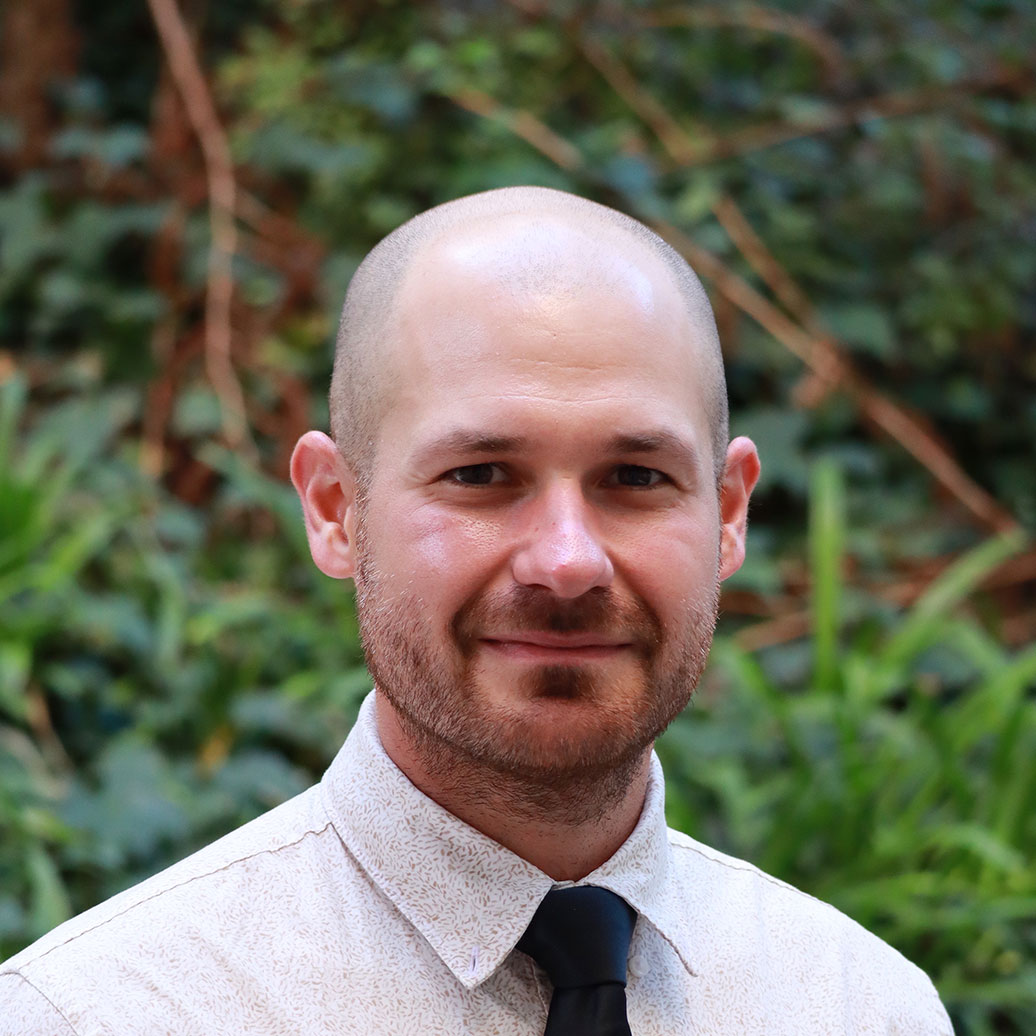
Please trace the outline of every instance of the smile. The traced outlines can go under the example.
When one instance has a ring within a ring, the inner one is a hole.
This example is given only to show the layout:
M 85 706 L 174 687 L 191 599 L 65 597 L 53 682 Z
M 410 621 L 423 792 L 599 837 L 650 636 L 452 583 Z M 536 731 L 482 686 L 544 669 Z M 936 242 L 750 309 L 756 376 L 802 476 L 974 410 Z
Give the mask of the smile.
M 610 639 L 599 634 L 556 634 L 545 632 L 524 632 L 489 638 L 483 638 L 481 642 L 493 652 L 518 661 L 567 664 L 610 659 L 632 646 L 627 642 Z

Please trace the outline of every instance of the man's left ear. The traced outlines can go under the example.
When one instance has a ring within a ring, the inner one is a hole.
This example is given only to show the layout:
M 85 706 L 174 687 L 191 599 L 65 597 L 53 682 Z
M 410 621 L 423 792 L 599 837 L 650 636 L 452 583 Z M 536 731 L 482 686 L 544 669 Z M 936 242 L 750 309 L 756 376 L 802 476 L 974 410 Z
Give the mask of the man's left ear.
M 753 442 L 745 437 L 737 437 L 728 446 L 724 471 L 720 487 L 720 509 L 721 531 L 720 556 L 720 578 L 725 579 L 734 574 L 741 566 L 744 560 L 749 498 L 759 476 L 760 464 L 757 451 Z
M 356 479 L 334 442 L 322 432 L 310 431 L 302 436 L 294 449 L 290 466 L 291 478 L 302 503 L 309 546 L 314 562 L 321 571 L 334 578 L 349 578 L 355 574 Z

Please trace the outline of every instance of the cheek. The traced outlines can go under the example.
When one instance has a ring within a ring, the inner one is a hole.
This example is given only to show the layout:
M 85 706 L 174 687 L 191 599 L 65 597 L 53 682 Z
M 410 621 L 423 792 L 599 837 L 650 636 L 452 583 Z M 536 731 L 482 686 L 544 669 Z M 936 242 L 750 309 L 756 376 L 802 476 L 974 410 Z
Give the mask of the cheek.
M 639 591 L 661 615 L 678 615 L 712 595 L 718 582 L 720 533 L 718 522 L 706 514 L 693 519 L 662 523 L 652 536 L 640 539 L 632 546 L 626 558 L 626 568 Z
M 388 532 L 382 550 L 390 567 L 410 586 L 424 597 L 466 597 L 472 588 L 493 575 L 506 555 L 500 530 L 487 523 L 425 507 L 387 521 L 384 527 Z

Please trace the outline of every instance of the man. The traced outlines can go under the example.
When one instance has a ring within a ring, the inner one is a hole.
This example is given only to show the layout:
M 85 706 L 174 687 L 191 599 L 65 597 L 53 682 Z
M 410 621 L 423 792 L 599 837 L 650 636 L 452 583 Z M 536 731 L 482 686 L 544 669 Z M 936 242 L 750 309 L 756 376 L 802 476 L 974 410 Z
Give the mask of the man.
M 331 394 L 333 440 L 315 431 L 301 438 L 291 462 L 314 560 L 330 577 L 355 579 L 363 648 L 377 688 L 321 784 L 158 876 L 73 920 L 8 962 L 0 977 L 5 1033 L 543 1033 L 663 1034 L 950 1033 L 948 1018 L 925 975 L 836 910 L 664 826 L 662 777 L 652 742 L 687 703 L 704 666 L 717 613 L 718 587 L 743 561 L 748 501 L 760 467 L 752 442 L 727 438 L 726 398 L 716 329 L 704 292 L 684 262 L 646 228 L 607 208 L 552 190 L 517 187 L 461 199 L 415 217 L 375 248 L 353 279 L 344 309 Z M 585 959 L 608 959 L 591 978 L 582 978 Z

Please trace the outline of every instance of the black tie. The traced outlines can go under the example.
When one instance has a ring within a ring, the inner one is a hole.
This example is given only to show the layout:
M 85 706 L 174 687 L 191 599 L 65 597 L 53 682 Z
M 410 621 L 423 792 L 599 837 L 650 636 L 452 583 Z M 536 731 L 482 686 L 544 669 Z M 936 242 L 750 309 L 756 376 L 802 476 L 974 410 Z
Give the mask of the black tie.
M 581 886 L 549 891 L 516 947 L 534 959 L 546 972 L 554 987 L 544 1036 L 632 1036 L 627 1019 L 625 989 L 628 950 L 637 915 L 619 896 L 605 889 L 593 886 Z

